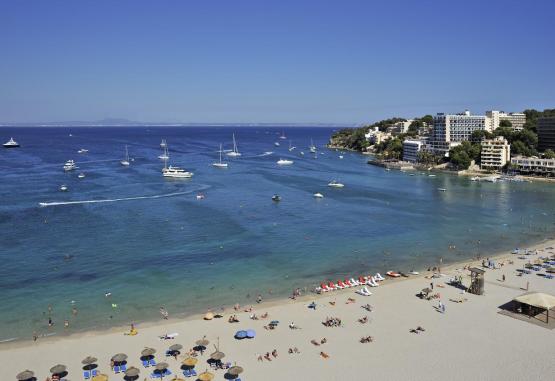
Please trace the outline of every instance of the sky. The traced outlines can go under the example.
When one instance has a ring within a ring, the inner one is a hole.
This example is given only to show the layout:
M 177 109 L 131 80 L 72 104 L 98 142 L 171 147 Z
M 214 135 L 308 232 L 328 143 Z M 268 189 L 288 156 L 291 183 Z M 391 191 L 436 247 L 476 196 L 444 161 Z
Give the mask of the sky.
M 234 0 L 178 1 L 104 0 L 88 1 L 0 0 L 0 122 L 92 121 L 107 118 L 125 118 L 136 121 L 202 123 L 364 123 L 394 116 L 409 117 L 468 109 L 478 114 L 490 109 L 521 111 L 527 108 L 555 108 L 555 0 L 504 1 L 472 0 L 459 1 L 431 0 L 345 1 L 309 0 L 250 1 Z

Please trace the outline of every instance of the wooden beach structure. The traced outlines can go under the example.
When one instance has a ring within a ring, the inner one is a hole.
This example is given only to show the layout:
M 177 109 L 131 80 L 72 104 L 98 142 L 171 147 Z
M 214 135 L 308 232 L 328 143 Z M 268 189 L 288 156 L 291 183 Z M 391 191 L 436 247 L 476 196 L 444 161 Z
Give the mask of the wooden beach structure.
M 484 278 L 485 270 L 479 268 L 473 267 L 469 269 L 471 273 L 471 283 L 469 287 L 468 292 L 469 292 L 476 295 L 483 295 L 484 293 Z

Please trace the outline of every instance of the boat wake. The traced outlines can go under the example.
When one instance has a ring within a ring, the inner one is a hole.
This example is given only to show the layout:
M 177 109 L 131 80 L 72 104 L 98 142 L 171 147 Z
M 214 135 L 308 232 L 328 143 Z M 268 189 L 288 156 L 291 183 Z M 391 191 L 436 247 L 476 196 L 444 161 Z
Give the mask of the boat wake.
M 158 195 L 146 196 L 141 196 L 121 198 L 110 199 L 90 200 L 69 201 L 49 202 L 40 202 L 38 206 L 42 207 L 72 205 L 86 204 L 103 203 L 126 201 L 140 200 L 147 199 L 155 199 L 173 197 L 188 194 L 190 194 L 194 191 L 190 191 L 178 192 Z

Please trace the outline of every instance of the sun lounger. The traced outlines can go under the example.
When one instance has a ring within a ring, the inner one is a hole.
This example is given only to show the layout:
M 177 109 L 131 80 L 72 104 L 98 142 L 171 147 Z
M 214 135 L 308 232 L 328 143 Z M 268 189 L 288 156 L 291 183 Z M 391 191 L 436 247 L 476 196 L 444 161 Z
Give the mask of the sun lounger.
M 88 379 L 92 376 L 91 375 L 89 371 L 84 371 L 83 373 L 83 377 L 84 379 Z
M 93 369 L 91 373 L 92 378 L 93 377 L 98 375 L 98 371 L 97 369 Z
M 192 376 L 191 372 L 187 369 L 186 368 L 183 372 L 183 375 L 187 378 L 192 377 Z
M 115 365 L 113 369 L 116 374 L 119 373 L 120 373 L 120 366 Z
M 368 287 L 364 287 L 361 289 L 356 291 L 357 294 L 364 296 L 369 296 L 373 294 L 366 288 Z
M 149 362 L 150 366 L 154 366 L 156 365 L 156 361 L 153 359 L 155 358 L 149 360 Z
M 374 279 L 378 281 L 382 281 L 386 279 L 379 273 L 375 273 L 377 274 L 374 277 Z
M 125 372 L 127 369 L 126 364 L 122 364 L 121 366 L 120 364 L 120 370 L 121 372 Z
M 362 284 L 361 283 L 353 278 L 351 278 L 350 281 L 350 283 L 354 285 L 354 286 L 358 286 Z
M 145 368 L 150 366 L 149 360 L 142 360 L 142 363 Z
M 191 369 L 190 372 L 191 376 L 193 377 L 197 377 L 197 371 L 196 373 L 195 369 Z

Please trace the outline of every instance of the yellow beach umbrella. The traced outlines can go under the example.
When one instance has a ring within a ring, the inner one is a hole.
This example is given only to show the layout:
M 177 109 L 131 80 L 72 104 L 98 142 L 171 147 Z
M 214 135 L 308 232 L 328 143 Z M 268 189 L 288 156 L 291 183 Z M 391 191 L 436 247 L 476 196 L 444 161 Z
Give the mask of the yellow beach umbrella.
M 96 376 L 92 377 L 91 381 L 108 381 L 109 379 L 107 375 L 105 374 L 99 374 Z
M 183 366 L 184 365 L 189 366 L 193 366 L 197 364 L 198 360 L 198 359 L 190 357 L 189 357 L 182 361 Z
M 198 376 L 198 379 L 201 381 L 209 381 L 213 380 L 214 376 L 214 374 L 207 371 L 206 371 L 202 373 Z
M 209 312 L 205 314 L 204 319 L 205 320 L 212 320 L 214 318 L 214 314 L 211 312 Z

